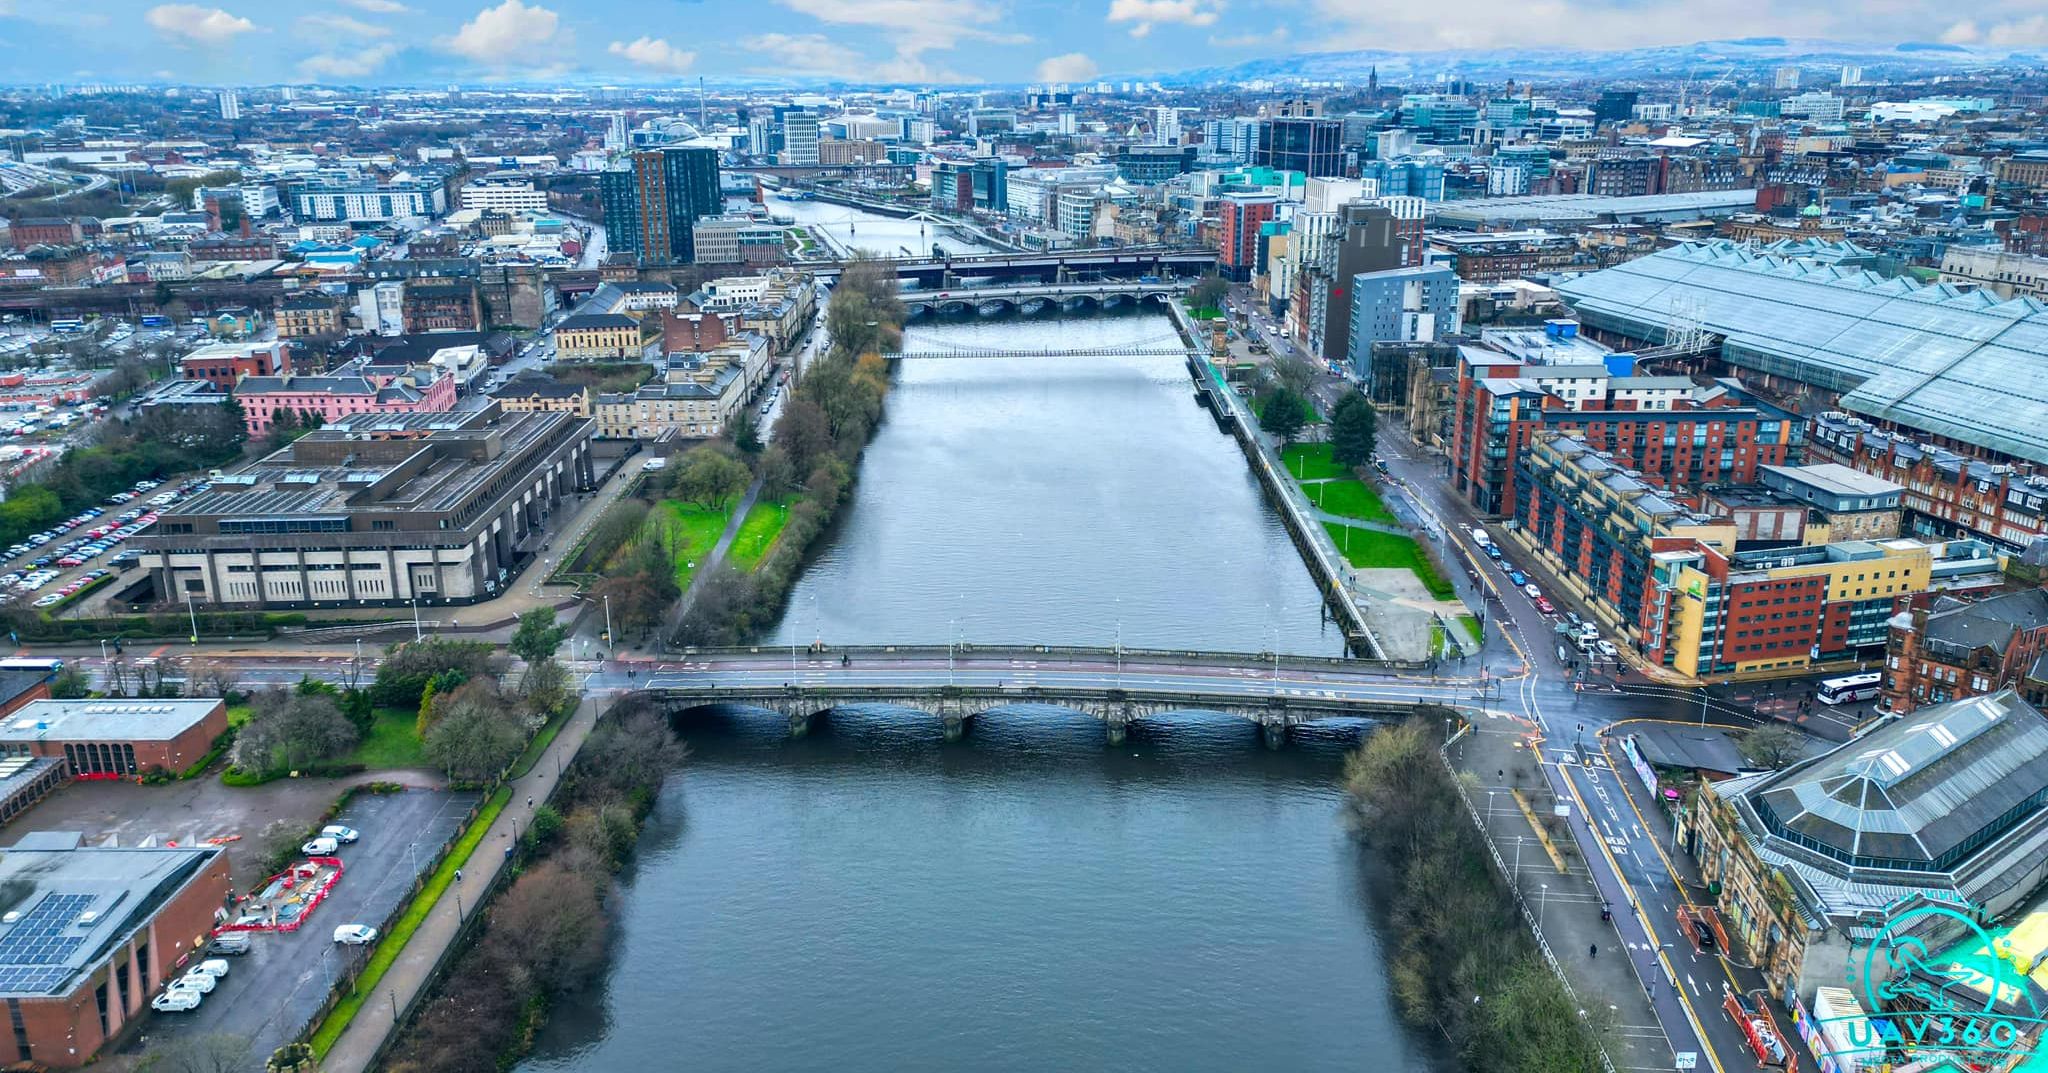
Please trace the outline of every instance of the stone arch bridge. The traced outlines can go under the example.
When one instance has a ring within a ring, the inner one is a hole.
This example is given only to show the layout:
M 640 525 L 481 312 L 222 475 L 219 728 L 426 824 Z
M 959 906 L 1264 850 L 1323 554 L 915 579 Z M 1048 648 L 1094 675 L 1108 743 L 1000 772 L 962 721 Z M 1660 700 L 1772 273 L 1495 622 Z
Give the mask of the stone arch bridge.
M 1243 718 L 1259 728 L 1268 747 L 1280 748 L 1292 727 L 1321 720 L 1405 715 L 1425 703 L 1443 703 L 1422 689 L 1412 698 L 1303 695 L 1301 690 L 1262 692 L 1249 682 L 1245 688 L 1207 689 L 1196 686 L 1169 688 L 996 683 L 965 685 L 825 685 L 813 684 L 710 685 L 650 684 L 643 691 L 659 698 L 672 714 L 720 704 L 772 710 L 786 718 L 792 737 L 807 734 L 813 720 L 836 708 L 867 705 L 903 707 L 932 713 L 949 742 L 964 735 L 975 718 L 991 709 L 1023 705 L 1053 706 L 1090 715 L 1104 723 L 1110 744 L 1122 744 L 1131 723 L 1175 711 L 1214 712 Z

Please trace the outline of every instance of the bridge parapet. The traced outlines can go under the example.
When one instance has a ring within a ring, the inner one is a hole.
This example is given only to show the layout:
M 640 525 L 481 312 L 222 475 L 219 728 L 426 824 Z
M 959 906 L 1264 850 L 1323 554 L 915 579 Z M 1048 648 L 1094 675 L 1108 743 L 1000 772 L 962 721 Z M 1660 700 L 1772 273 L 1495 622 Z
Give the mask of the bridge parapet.
M 963 737 L 970 722 L 993 709 L 1026 706 L 1055 707 L 1088 715 L 1105 723 L 1111 744 L 1123 742 L 1130 724 L 1172 712 L 1201 711 L 1241 717 L 1260 728 L 1269 745 L 1278 747 L 1293 726 L 1333 718 L 1367 718 L 1402 714 L 1430 701 L 1310 695 L 1298 690 L 1266 694 L 1254 691 L 1030 685 L 1002 683 L 994 685 L 825 685 L 806 684 L 717 686 L 708 684 L 651 682 L 642 691 L 662 698 L 674 712 L 714 705 L 731 705 L 771 710 L 785 717 L 793 738 L 807 734 L 814 720 L 837 708 L 864 706 L 900 707 L 928 712 L 938 717 L 948 742 Z

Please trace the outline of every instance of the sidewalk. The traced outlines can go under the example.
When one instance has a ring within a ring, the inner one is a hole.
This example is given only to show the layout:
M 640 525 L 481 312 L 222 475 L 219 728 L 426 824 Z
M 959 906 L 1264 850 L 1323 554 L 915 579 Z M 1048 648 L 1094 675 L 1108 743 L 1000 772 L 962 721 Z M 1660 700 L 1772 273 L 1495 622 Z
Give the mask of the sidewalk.
M 513 844 L 514 830 L 523 826 L 531 814 L 525 799 L 547 800 L 560 772 L 575 755 L 594 726 L 599 712 L 617 699 L 609 693 L 588 694 L 526 776 L 512 782 L 512 797 L 464 867 L 462 881 L 452 884 L 375 987 L 368 993 L 357 1014 L 321 1064 L 326 1073 L 365 1073 L 394 1026 L 393 1010 L 407 1011 L 438 964 L 446 948 L 455 940 L 468 913 L 475 912 L 498 874 L 510 861 L 505 848 Z
M 1611 1024 L 1606 1046 L 1616 1070 L 1672 1069 L 1674 1055 L 1616 924 L 1599 918 L 1603 900 L 1570 832 L 1538 832 L 1512 791 L 1519 791 L 1535 815 L 1545 816 L 1553 799 L 1535 755 L 1519 744 L 1528 726 L 1513 719 L 1481 719 L 1452 751 L 1453 764 L 1469 776 L 1469 799 L 1484 819 L 1490 839 L 1536 918 L 1539 942 L 1548 942 L 1582 1010 L 1605 1009 Z M 1561 873 L 1546 849 L 1546 841 L 1565 862 Z

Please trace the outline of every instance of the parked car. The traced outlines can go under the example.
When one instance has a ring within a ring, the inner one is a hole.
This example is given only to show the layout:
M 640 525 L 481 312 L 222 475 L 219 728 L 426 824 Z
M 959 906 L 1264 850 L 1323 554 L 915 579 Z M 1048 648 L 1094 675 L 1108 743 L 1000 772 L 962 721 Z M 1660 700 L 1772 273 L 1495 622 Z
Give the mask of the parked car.
M 344 825 L 329 825 L 321 829 L 320 834 L 323 838 L 331 839 L 342 844 L 351 844 L 357 842 L 360 837 L 360 831 Z
M 333 941 L 338 944 L 349 945 L 366 945 L 375 941 L 379 933 L 375 927 L 358 924 L 346 924 L 335 927 L 333 934 Z
M 207 994 L 212 992 L 219 982 L 216 976 L 194 970 L 188 972 L 170 985 L 170 990 L 184 990 Z
M 224 932 L 213 937 L 204 948 L 203 953 L 209 955 L 241 956 L 249 953 L 252 948 L 251 938 L 247 932 Z
M 159 1012 L 187 1012 L 197 1009 L 203 1000 L 203 995 L 198 992 L 173 988 L 156 997 L 151 1004 L 152 1008 Z
M 338 850 L 339 844 L 333 837 L 318 837 L 302 845 L 301 849 L 303 853 L 309 856 L 330 856 Z
M 219 978 L 227 976 L 230 971 L 230 963 L 218 958 L 203 961 L 192 969 L 190 973 L 202 973 Z

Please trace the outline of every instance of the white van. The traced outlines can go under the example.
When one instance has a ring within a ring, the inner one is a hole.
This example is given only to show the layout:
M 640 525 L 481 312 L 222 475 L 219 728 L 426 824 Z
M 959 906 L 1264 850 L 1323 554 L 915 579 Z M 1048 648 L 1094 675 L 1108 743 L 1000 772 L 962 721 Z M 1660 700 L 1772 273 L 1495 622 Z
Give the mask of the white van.
M 329 837 L 318 837 L 302 845 L 302 852 L 308 856 L 330 856 L 337 852 L 339 845 L 336 839 Z

